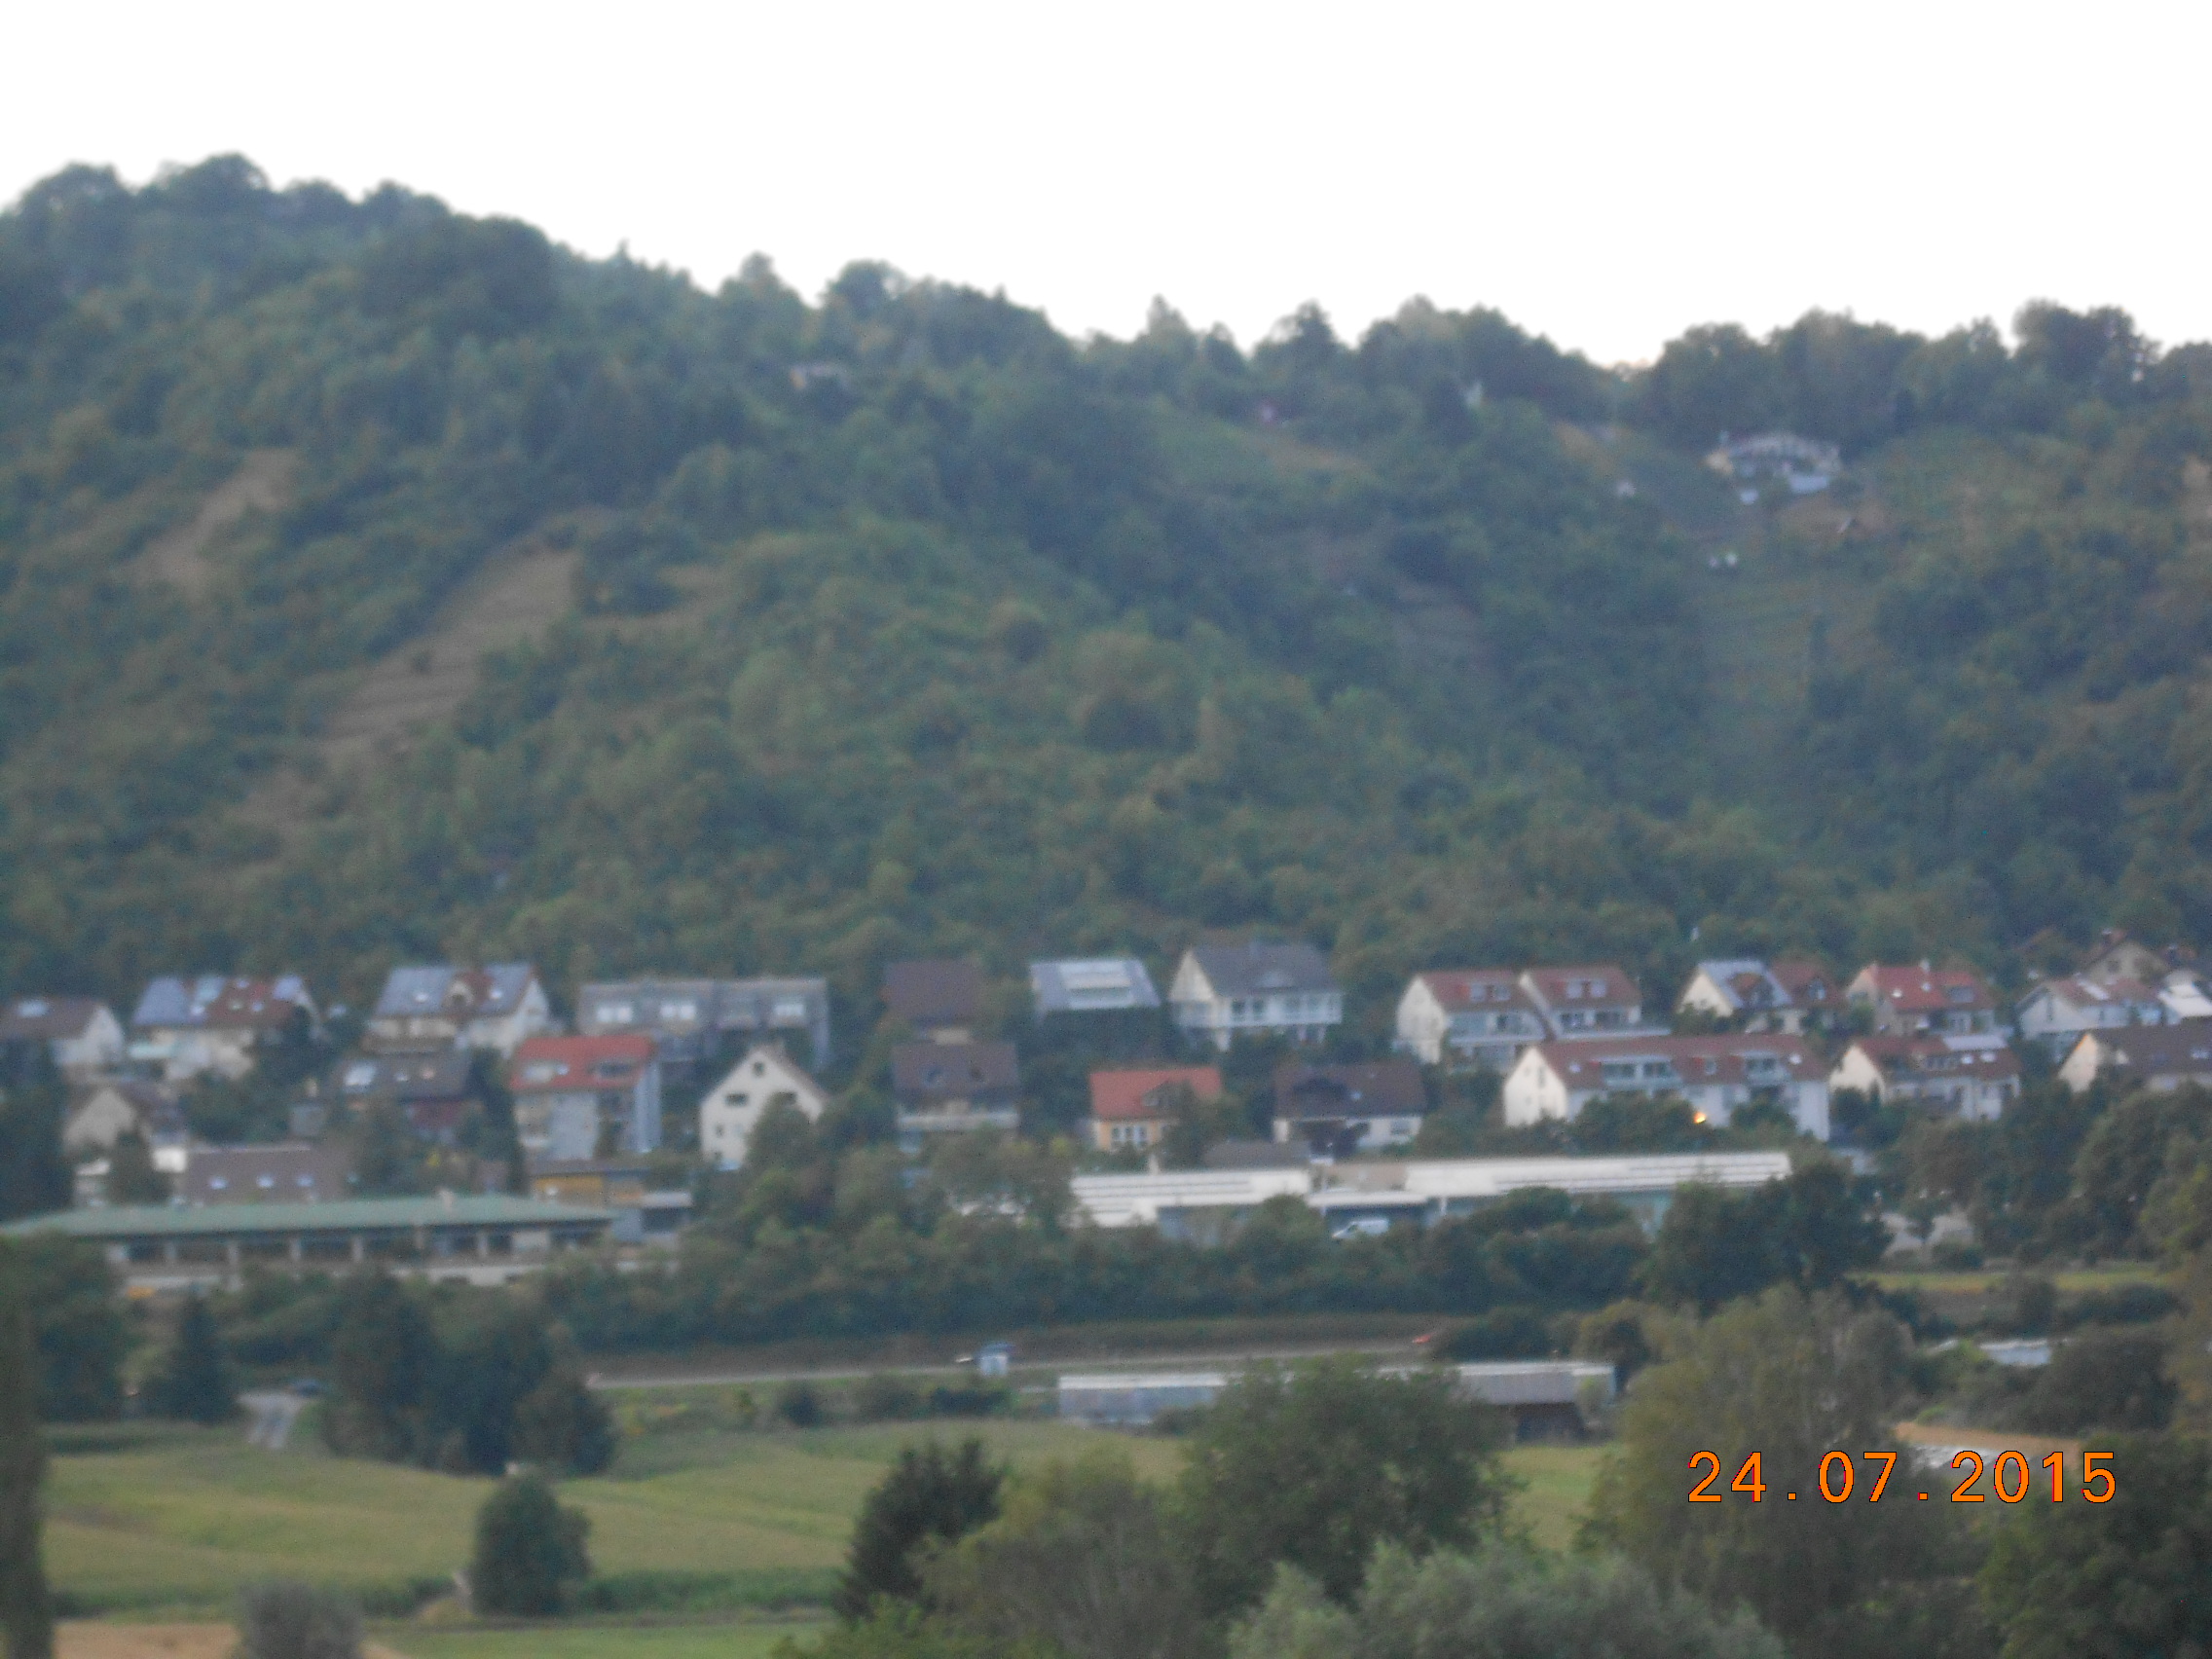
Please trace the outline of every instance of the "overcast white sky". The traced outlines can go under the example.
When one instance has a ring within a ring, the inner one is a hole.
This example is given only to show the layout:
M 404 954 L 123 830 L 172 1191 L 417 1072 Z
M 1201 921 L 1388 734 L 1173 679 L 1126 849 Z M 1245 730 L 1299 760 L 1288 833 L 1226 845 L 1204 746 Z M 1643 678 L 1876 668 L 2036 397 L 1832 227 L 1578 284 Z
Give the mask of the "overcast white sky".
M 1223 320 L 1247 345 L 1300 303 L 1318 299 L 1347 337 L 1417 292 L 1452 308 L 1484 303 L 1602 360 L 1643 359 L 1687 324 L 1728 318 L 1762 330 L 1819 306 L 1935 331 L 2045 295 L 2075 306 L 2120 302 L 2158 340 L 2212 339 L 2203 85 L 2212 51 L 2212 5 L 2185 4 L 1785 3 L 1351 5 L 1156 3 L 712 4 L 304 4 L 263 0 L 35 6 L 25 0 L 7 18 L 8 94 L 0 104 L 0 200 L 74 160 L 110 164 L 138 183 L 162 165 L 240 150 L 278 181 L 322 177 L 355 194 L 391 178 L 471 212 L 518 215 L 595 256 L 619 246 L 713 286 L 757 249 L 810 296 L 850 258 L 1009 292 L 1071 332 L 1133 333 L 1157 293 L 1200 325 Z

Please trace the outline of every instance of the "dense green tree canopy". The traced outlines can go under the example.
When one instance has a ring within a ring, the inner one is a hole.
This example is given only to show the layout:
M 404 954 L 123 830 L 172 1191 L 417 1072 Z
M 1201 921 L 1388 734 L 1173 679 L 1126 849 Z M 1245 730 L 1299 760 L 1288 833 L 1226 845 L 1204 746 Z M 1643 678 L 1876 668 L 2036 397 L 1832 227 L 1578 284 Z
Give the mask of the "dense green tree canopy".
M 390 186 L 358 202 L 221 157 L 136 189 L 86 166 L 34 186 L 0 223 L 0 982 L 129 996 L 150 973 L 196 965 L 299 969 L 357 1004 L 396 957 L 530 955 L 557 984 L 620 969 L 820 969 L 861 1009 L 887 955 L 969 949 L 1006 973 L 1038 948 L 1172 950 L 1205 927 L 1282 929 L 1329 943 L 1371 1032 L 1408 969 L 1448 960 L 1616 956 L 1670 983 L 1696 949 L 1794 946 L 1848 960 L 1959 949 L 2002 970 L 2118 917 L 2157 932 L 2212 932 L 2201 699 L 2207 353 L 2147 344 L 2122 313 L 2031 308 L 2012 346 L 1987 326 L 1934 340 L 1821 314 L 1765 338 L 1696 329 L 1641 376 L 1606 373 L 1498 317 L 1413 303 L 1352 343 L 1310 307 L 1250 352 L 1160 308 L 1136 339 L 1075 344 L 1008 300 L 857 264 L 809 304 L 757 260 L 714 294 L 630 261 L 584 262 L 512 221 L 468 219 Z M 1830 495 L 1744 505 L 1693 459 L 1721 426 L 1783 424 L 1846 445 L 1853 468 Z

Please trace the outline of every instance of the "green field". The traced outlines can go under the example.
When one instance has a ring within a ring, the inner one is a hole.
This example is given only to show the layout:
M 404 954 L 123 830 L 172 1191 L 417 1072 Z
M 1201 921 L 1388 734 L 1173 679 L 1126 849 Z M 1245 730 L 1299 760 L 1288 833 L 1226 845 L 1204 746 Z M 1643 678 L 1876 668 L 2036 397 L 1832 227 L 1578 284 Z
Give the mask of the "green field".
M 47 1561 L 55 1588 L 77 1608 L 113 1615 L 224 1611 L 240 1584 L 278 1575 L 375 1591 L 445 1579 L 467 1559 L 472 1520 L 490 1483 L 330 1456 L 311 1442 L 277 1454 L 248 1448 L 238 1430 L 166 1429 L 118 1436 L 108 1449 L 66 1451 L 55 1456 L 48 1495 Z M 738 1601 L 762 1605 L 819 1604 L 842 1559 L 853 1515 L 900 1448 L 931 1431 L 909 1423 L 792 1433 L 665 1432 L 629 1439 L 614 1475 L 565 1484 L 562 1496 L 591 1517 L 590 1552 L 599 1574 L 725 1574 Z M 793 1627 L 674 1625 L 610 1632 L 410 1631 L 399 1645 L 417 1659 L 453 1655 L 635 1653 L 677 1659 L 696 1651 L 747 1654 Z M 1508 1453 L 1508 1465 L 1526 1484 L 1515 1517 L 1545 1547 L 1566 1548 L 1586 1502 L 1600 1453 L 1591 1448 L 1527 1447 Z M 1016 1467 L 1096 1447 L 1098 1433 L 1045 1421 L 946 1425 L 940 1434 L 977 1433 Z M 1114 1439 L 1149 1479 L 1171 1479 L 1182 1455 L 1169 1439 Z
M 376 1641 L 410 1659 L 768 1659 L 787 1639 L 804 1640 L 817 1625 L 793 1622 L 730 1625 L 555 1628 L 539 1627 L 512 1630 L 459 1630 L 418 1633 L 412 1630 L 379 1633 Z

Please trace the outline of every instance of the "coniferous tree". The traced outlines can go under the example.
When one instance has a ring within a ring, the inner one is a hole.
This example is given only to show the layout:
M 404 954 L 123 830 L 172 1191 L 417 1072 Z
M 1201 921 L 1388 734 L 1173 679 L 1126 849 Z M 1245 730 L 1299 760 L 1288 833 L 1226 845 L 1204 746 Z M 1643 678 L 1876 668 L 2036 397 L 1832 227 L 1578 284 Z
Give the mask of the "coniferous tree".
M 22 1275 L 13 1246 L 0 1245 L 0 1634 L 4 1634 L 8 1659 L 51 1659 L 54 1644 L 52 1605 L 42 1562 L 40 1493 L 46 1464 L 37 1410 L 40 1368 Z
M 148 1391 L 148 1408 L 157 1416 L 211 1425 L 227 1421 L 237 1413 L 237 1389 L 233 1371 L 213 1314 L 203 1295 L 191 1294 L 180 1312 L 175 1334 Z
M 926 1540 L 954 1541 L 998 1517 L 1005 1470 L 986 1462 L 980 1441 L 970 1437 L 951 1455 L 934 1440 L 921 1448 L 904 1447 L 896 1465 L 867 1496 L 854 1530 L 846 1570 L 835 1595 L 836 1611 L 850 1623 L 865 1618 L 878 1600 L 914 1601 L 924 1593 L 915 1554 Z
M 62 1150 L 61 1138 L 66 1105 L 66 1088 L 43 1041 L 17 1041 L 0 1046 L 0 1221 L 68 1208 L 73 1177 Z

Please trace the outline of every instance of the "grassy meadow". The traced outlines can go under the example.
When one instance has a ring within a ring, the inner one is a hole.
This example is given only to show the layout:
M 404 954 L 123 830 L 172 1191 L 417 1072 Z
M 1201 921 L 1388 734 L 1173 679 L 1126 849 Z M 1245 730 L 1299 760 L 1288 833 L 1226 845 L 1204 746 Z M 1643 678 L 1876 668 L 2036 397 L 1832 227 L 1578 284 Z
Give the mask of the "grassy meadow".
M 241 1430 L 139 1426 L 63 1446 L 53 1460 L 48 1493 L 47 1564 L 55 1588 L 72 1609 L 115 1618 L 224 1612 L 240 1584 L 282 1575 L 345 1585 L 378 1603 L 446 1579 L 468 1557 L 473 1517 L 491 1483 L 331 1456 L 305 1431 L 280 1454 L 247 1447 Z M 590 1552 L 599 1576 L 688 1574 L 715 1580 L 719 1604 L 802 1609 L 826 1599 L 860 1503 L 903 1445 L 933 1433 L 949 1439 L 973 1432 L 1017 1468 L 1110 1443 L 1153 1480 L 1172 1479 L 1182 1453 L 1169 1438 L 1117 1437 L 1048 1421 L 899 1423 L 766 1433 L 675 1426 L 646 1429 L 628 1412 L 631 1426 L 613 1474 L 565 1484 L 562 1497 L 591 1517 Z M 397 1645 L 416 1658 L 607 1652 L 682 1659 L 711 1640 L 718 1654 L 745 1654 L 729 1627 L 671 1624 L 612 1633 L 583 1626 L 563 1633 L 409 1628 Z M 1565 1548 L 1586 1501 L 1600 1452 L 1589 1448 L 1527 1447 L 1509 1453 L 1508 1465 L 1525 1483 L 1517 1517 L 1542 1545 Z M 771 1644 L 791 1624 L 754 1624 L 742 1640 Z

